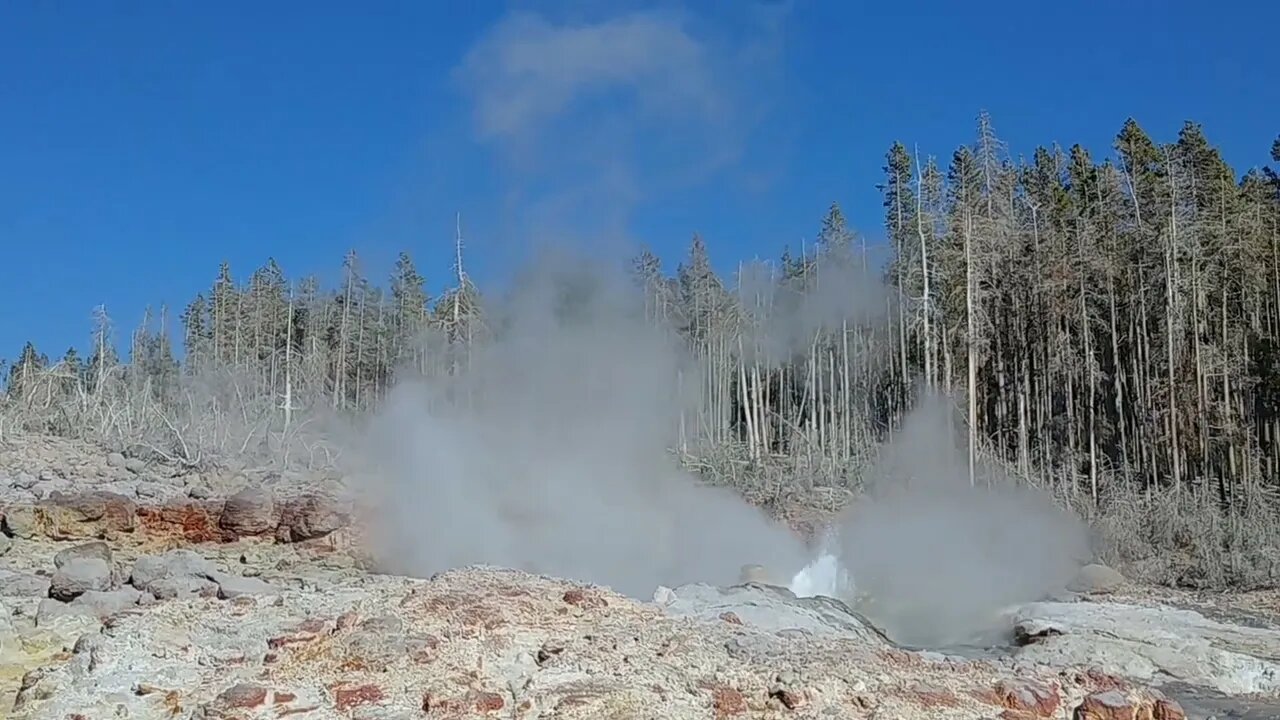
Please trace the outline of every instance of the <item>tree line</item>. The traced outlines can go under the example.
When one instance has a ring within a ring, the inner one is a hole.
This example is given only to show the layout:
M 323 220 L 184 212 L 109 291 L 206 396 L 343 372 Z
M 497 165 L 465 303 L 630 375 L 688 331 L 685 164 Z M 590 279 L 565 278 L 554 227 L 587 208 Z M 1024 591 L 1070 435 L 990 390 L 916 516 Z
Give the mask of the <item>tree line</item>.
M 1026 477 L 1095 505 L 1115 491 L 1210 497 L 1225 513 L 1265 501 L 1280 483 L 1280 176 L 1268 166 L 1237 174 L 1193 121 L 1168 142 L 1156 142 L 1131 118 L 1099 157 L 1080 145 L 1037 147 L 1029 157 L 1013 157 L 983 112 L 972 141 L 942 159 L 896 143 L 886 152 L 881 190 L 890 260 L 884 268 L 869 267 L 865 247 L 833 203 L 811 246 L 787 249 L 775 262 L 717 274 L 705 239 L 696 235 L 672 276 L 647 249 L 631 267 L 649 317 L 678 331 L 704 365 L 701 409 L 680 421 L 685 454 L 729 453 L 752 466 L 798 457 L 827 474 L 826 484 L 846 483 L 877 441 L 893 432 L 920 384 L 956 397 L 972 457 L 985 453 Z M 248 421 L 263 438 L 290 431 L 309 411 L 360 412 L 375 407 L 399 373 L 454 373 L 490 331 L 480 292 L 464 270 L 460 240 L 449 284 L 433 297 L 408 253 L 402 253 L 385 285 L 367 278 L 355 253 L 347 254 L 338 286 L 326 289 L 314 277 L 290 281 L 273 260 L 239 282 L 224 263 L 212 285 L 173 319 L 162 309 L 128 337 L 130 363 L 120 361 L 109 317 L 99 311 L 87 360 L 73 349 L 54 362 L 28 343 L 9 366 L 4 402 L 9 428 L 73 434 L 114 431 L 121 440 L 124 424 L 161 428 L 155 450 L 183 455 L 178 416 L 194 412 L 193 384 L 230 393 L 211 378 L 235 377 L 234 394 L 211 402 L 248 420 L 251 405 L 263 419 Z M 837 321 L 808 326 L 783 358 L 773 357 L 756 329 L 786 314 L 823 287 L 853 291 L 850 269 L 876 274 L 889 291 L 886 303 L 863 302 Z M 151 409 L 124 411 L 144 395 Z M 182 342 L 182 362 L 176 361 L 170 335 Z M 1280 138 L 1269 159 L 1280 163 Z

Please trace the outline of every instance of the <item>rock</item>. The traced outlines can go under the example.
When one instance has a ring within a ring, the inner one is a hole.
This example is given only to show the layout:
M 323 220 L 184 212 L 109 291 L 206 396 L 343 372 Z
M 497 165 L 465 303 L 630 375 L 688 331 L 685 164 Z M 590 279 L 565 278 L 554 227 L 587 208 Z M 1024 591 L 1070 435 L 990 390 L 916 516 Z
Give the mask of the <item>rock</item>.
M 40 531 L 35 506 L 30 504 L 14 504 L 8 506 L 4 512 L 4 527 L 8 533 L 18 538 L 29 539 L 36 537 Z
M 111 616 L 138 606 L 143 603 L 144 593 L 134 588 L 126 587 L 107 591 L 87 591 L 73 600 L 69 605 L 79 609 L 83 609 L 101 619 L 105 619 Z
M 170 498 L 178 494 L 174 489 L 164 484 L 159 482 L 139 480 L 134 489 L 134 494 L 138 497 L 150 500 Z
M 214 564 L 195 552 L 179 548 L 157 556 L 143 556 L 138 558 L 130 575 L 130 582 L 135 588 L 149 593 L 157 599 L 163 600 L 194 597 L 216 597 L 219 593 L 219 584 L 210 577 L 218 572 Z
M 722 614 L 733 613 L 745 626 L 770 634 L 786 630 L 798 630 L 813 635 L 856 640 L 882 646 L 890 644 L 882 634 L 840 600 L 822 596 L 799 598 L 785 588 L 765 585 L 741 585 L 725 588 L 703 584 L 682 585 L 674 590 L 674 599 L 663 607 L 668 614 L 721 622 Z
M 268 583 L 257 578 L 235 575 L 218 571 L 213 571 L 208 574 L 207 578 L 218 585 L 218 597 L 225 599 L 230 599 L 246 595 L 272 595 L 280 593 L 279 589 Z
M 55 492 L 37 504 L 34 515 L 34 523 L 38 532 L 56 540 L 67 540 L 109 537 L 119 533 L 130 533 L 135 529 L 137 506 L 132 500 L 116 493 L 102 491 L 69 492 Z
M 70 481 L 58 478 L 47 480 L 41 480 L 31 491 L 37 498 L 42 499 L 53 496 L 54 493 L 66 493 L 72 489 L 73 485 Z
M 1053 718 L 1058 710 L 1061 699 L 1058 688 L 1022 681 L 1003 680 L 997 684 L 994 691 L 1002 706 L 1010 710 L 1021 712 L 1028 716 L 1038 718 Z
M 50 586 L 50 580 L 46 577 L 29 573 L 16 572 L 0 568 L 0 596 L 7 597 L 47 597 Z
M 98 557 L 79 557 L 67 561 L 55 571 L 51 580 L 48 596 L 58 600 L 69 601 L 90 590 L 99 591 L 108 590 L 112 581 L 112 567 Z
M 12 548 L 12 540 L 6 535 L 0 533 L 0 556 L 6 555 Z
M 1095 594 L 1103 594 L 1113 592 L 1123 585 L 1126 581 L 1123 575 L 1117 571 L 1107 566 L 1099 564 L 1091 564 L 1083 566 L 1067 588 L 1073 592 Z
M 56 568 L 61 568 L 70 561 L 77 559 L 99 559 L 110 565 L 114 562 L 110 546 L 102 541 L 92 541 L 64 549 L 55 554 L 53 561 Z
M 113 468 L 124 468 L 127 462 L 125 456 L 118 452 L 113 452 L 107 455 L 107 466 Z
M 240 683 L 227 688 L 218 694 L 213 702 L 217 709 L 251 709 L 264 705 L 267 699 L 268 689 L 264 686 L 252 683 Z
M 146 463 L 138 458 L 131 458 L 126 460 L 124 467 L 129 471 L 136 474 L 143 473 L 146 469 Z
M 220 527 L 238 536 L 259 535 L 275 529 L 279 522 L 276 512 L 274 498 L 269 491 L 253 488 L 245 488 L 226 500 L 219 522 Z
M 35 619 L 37 627 L 47 627 L 60 618 L 81 616 L 94 618 L 98 617 L 92 608 L 86 606 L 67 603 L 51 598 L 44 598 L 38 605 Z
M 1134 698 L 1118 690 L 1105 691 L 1087 695 L 1074 710 L 1073 720 L 1133 720 L 1137 718 L 1149 718 L 1153 720 L 1185 720 L 1186 716 L 1180 705 L 1159 695 Z
M 292 500 L 286 504 L 281 514 L 281 520 L 276 532 L 277 541 L 285 542 L 299 542 L 324 536 L 348 525 L 350 521 L 350 510 L 347 505 L 328 495 L 310 494 Z
M 160 555 L 145 555 L 137 558 L 130 575 L 130 583 L 136 588 L 149 591 L 155 583 L 165 579 L 181 577 L 205 579 L 212 572 L 216 572 L 216 567 L 209 561 L 194 551 L 183 549 L 175 549 Z
M 208 542 L 219 542 L 229 539 L 228 534 L 218 526 L 218 519 L 222 511 L 222 503 L 215 501 L 193 501 L 171 498 L 161 505 L 146 505 L 138 509 L 139 523 L 147 537 L 170 539 L 185 544 L 192 544 Z
M 1280 630 L 1221 624 L 1193 611 L 1164 606 L 1151 607 L 1111 602 L 1044 602 L 1025 605 L 1013 615 L 1018 661 L 1064 666 L 1071 665 L 1102 667 L 1111 673 L 1146 682 L 1169 680 L 1213 688 L 1226 694 L 1280 693 Z
M 217 597 L 220 590 L 218 583 L 204 577 L 179 576 L 161 578 L 150 583 L 144 588 L 159 600 L 183 599 L 194 597 Z

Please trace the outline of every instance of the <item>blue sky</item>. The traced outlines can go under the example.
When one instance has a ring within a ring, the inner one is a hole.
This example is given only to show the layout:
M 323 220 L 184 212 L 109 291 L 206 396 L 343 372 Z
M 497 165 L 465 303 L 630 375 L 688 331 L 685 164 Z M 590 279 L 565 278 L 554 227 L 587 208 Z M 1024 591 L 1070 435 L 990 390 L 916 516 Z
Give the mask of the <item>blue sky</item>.
M 293 279 L 311 272 L 332 280 L 347 249 L 356 249 L 370 274 L 382 278 L 400 249 L 411 251 L 434 290 L 448 275 L 455 213 L 462 214 L 470 270 L 481 283 L 501 277 L 533 243 L 549 239 L 602 240 L 613 250 L 646 241 L 673 267 L 694 231 L 702 231 L 722 269 L 812 237 L 827 206 L 835 199 L 872 242 L 881 237 L 880 170 L 887 147 L 897 139 L 945 159 L 958 144 L 970 141 L 976 113 L 985 107 L 1014 154 L 1029 154 L 1037 144 L 1081 142 L 1100 155 L 1130 114 L 1160 140 L 1172 140 L 1184 119 L 1198 120 L 1237 170 L 1264 163 L 1278 126 L 1280 61 L 1274 43 L 1280 5 L 1264 2 L 1218 3 L 1210 13 L 1188 0 L 1035 3 L 995 0 L 964 9 L 952 2 L 616 3 L 569 1 L 514 3 L 352 3 L 59 3 L 18 0 L 0 5 L 0 356 L 13 358 L 28 338 L 53 357 L 87 342 L 92 307 L 103 303 L 118 323 L 121 345 L 147 305 L 169 304 L 173 315 L 211 282 L 224 259 L 242 279 L 272 255 Z

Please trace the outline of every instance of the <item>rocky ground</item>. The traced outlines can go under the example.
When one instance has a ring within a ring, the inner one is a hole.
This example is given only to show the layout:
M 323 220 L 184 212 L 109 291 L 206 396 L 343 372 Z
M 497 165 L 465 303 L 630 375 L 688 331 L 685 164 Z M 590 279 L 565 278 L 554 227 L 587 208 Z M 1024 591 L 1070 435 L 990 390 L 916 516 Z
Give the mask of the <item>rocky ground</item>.
M 1280 596 L 1269 594 L 1213 598 L 1130 587 L 1103 567 L 1085 570 L 1069 598 L 1010 610 L 1011 648 L 921 653 L 897 647 L 846 605 L 826 598 L 798 598 L 784 589 L 754 582 L 727 588 L 698 585 L 657 589 L 651 602 L 637 601 L 594 586 L 498 568 L 460 568 L 426 580 L 382 575 L 360 549 L 361 510 L 348 498 L 340 478 L 280 474 L 252 468 L 197 472 L 51 438 L 17 438 L 0 448 L 0 717 L 58 720 L 181 718 L 551 718 L 1047 718 L 1174 720 L 1183 717 L 1280 717 L 1280 633 L 1274 629 Z

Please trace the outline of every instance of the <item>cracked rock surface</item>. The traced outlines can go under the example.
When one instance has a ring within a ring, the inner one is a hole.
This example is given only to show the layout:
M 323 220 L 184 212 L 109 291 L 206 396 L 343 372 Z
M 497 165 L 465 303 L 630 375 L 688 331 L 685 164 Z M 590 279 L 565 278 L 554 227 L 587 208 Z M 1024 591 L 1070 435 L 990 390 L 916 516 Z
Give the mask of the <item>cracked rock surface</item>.
M 150 457 L 133 457 L 55 438 L 20 437 L 0 447 L 0 716 L 31 720 L 336 718 L 378 720 L 417 718 L 925 718 L 991 720 L 1146 718 L 1168 720 L 1234 712 L 1252 703 L 1239 717 L 1279 717 L 1267 694 L 1276 692 L 1277 635 L 1264 621 L 1239 623 L 1230 618 L 1280 616 L 1280 596 L 1251 598 L 1248 607 L 1225 608 L 1226 600 L 1140 596 L 1104 567 L 1082 573 L 1077 601 L 1031 604 L 1009 615 L 1023 646 L 974 656 L 902 649 L 845 604 L 829 598 L 798 598 L 785 589 L 755 581 L 727 588 L 703 584 L 658 589 L 646 603 L 588 584 L 501 568 L 463 567 L 424 580 L 377 574 L 361 542 L 361 509 L 340 477 L 231 467 L 197 472 Z

